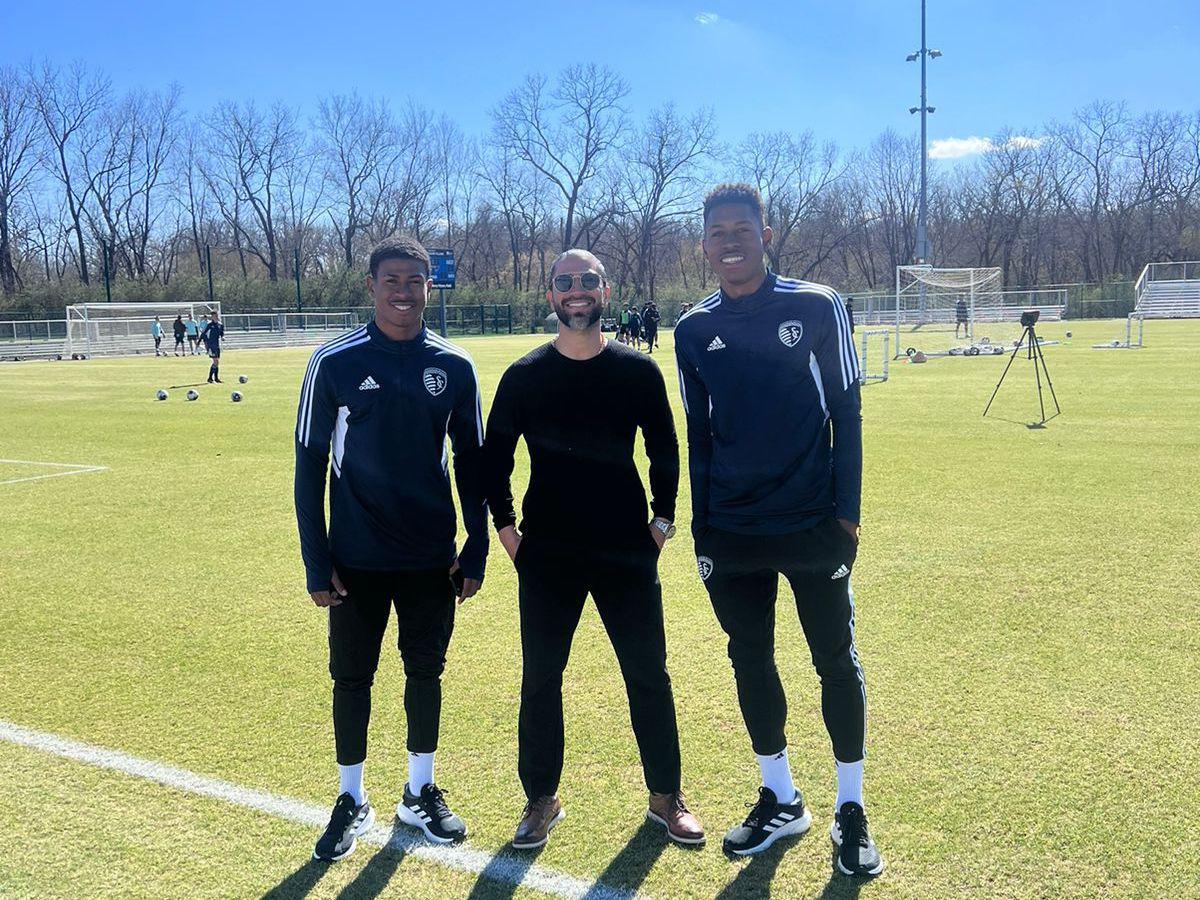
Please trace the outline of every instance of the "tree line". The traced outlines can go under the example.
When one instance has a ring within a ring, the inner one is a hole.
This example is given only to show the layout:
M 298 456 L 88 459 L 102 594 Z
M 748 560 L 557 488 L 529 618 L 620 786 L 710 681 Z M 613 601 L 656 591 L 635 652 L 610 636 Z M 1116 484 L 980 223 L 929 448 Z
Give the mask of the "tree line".
M 360 277 L 373 242 L 401 230 L 432 246 L 453 248 L 469 298 L 504 301 L 541 294 L 549 262 L 565 247 L 586 246 L 606 261 L 618 298 L 692 300 L 713 286 L 700 246 L 699 208 L 705 190 L 718 181 L 745 180 L 759 186 L 775 236 L 768 253 L 774 269 L 848 290 L 887 289 L 898 265 L 913 262 L 918 200 L 919 139 L 886 129 L 864 148 L 844 147 L 803 130 L 754 133 L 735 143 L 722 142 L 713 110 L 664 103 L 639 119 L 626 108 L 630 85 L 602 64 L 575 64 L 552 76 L 529 74 L 491 110 L 491 130 L 475 136 L 417 101 L 337 94 L 320 98 L 310 118 L 286 104 L 231 100 L 196 115 L 184 111 L 179 87 L 116 92 L 106 74 L 81 64 L 63 68 L 46 62 L 0 69 L 0 301 L 8 309 L 59 306 L 62 295 L 93 292 L 105 264 L 129 299 L 165 299 L 206 277 L 209 260 L 220 283 L 264 284 L 263 298 L 283 298 L 298 252 L 301 275 L 325 286 L 317 302 L 340 306 L 364 302 Z M 933 162 L 929 191 L 929 230 L 935 265 L 999 266 L 1007 284 L 1027 286 L 1135 277 L 1147 261 L 1200 258 L 1200 114 L 1160 111 L 1134 116 L 1120 103 L 1098 101 L 1030 134 L 1007 130 L 992 137 L 975 157 L 947 167 Z

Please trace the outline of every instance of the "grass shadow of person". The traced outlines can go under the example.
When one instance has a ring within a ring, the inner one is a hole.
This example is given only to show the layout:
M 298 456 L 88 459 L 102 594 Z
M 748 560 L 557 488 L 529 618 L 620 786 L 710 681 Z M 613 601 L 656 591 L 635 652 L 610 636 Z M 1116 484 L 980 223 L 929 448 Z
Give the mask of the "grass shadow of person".
M 513 897 L 524 877 L 546 845 L 526 851 L 513 851 L 510 842 L 507 841 L 497 849 L 489 862 L 479 874 L 468 896 L 468 900 L 508 900 Z
M 398 820 L 393 820 L 391 832 L 385 845 L 378 850 L 358 873 L 352 881 L 345 885 L 338 895 L 338 900 L 363 900 L 380 896 L 394 876 L 400 863 L 416 840 L 412 831 L 401 824 Z
M 266 892 L 262 896 L 262 900 L 301 900 L 311 892 L 329 869 L 330 863 L 310 858 L 292 873 L 285 878 L 277 885 Z
M 670 842 L 661 826 L 646 819 L 630 837 L 625 845 L 609 863 L 586 894 L 583 900 L 598 900 L 614 892 L 634 895 Z M 700 845 L 685 848 L 696 851 Z
M 749 861 L 738 873 L 736 877 L 717 894 L 715 900 L 742 900 L 742 898 L 758 898 L 770 896 L 770 886 L 785 853 L 804 838 L 804 834 L 780 839 L 765 851 L 751 856 Z

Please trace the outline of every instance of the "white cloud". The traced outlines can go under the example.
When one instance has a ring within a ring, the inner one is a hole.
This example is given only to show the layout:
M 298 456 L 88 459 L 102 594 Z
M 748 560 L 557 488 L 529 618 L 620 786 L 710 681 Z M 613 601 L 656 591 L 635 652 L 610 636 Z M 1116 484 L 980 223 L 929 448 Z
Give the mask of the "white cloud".
M 720 21 L 720 17 L 716 13 L 710 12 L 699 12 L 693 19 L 702 26 L 707 26 L 712 25 Z
M 1038 138 L 1027 136 L 1020 136 L 1018 135 L 1011 138 L 1007 143 L 1008 146 L 1023 149 L 1035 148 L 1043 144 L 1046 138 Z
M 929 155 L 930 159 L 956 159 L 985 153 L 998 149 L 998 145 L 990 139 L 975 136 L 964 138 L 937 139 L 930 142 Z M 1046 139 L 1019 135 L 1009 139 L 1004 146 L 1008 148 L 1027 149 L 1039 146 Z

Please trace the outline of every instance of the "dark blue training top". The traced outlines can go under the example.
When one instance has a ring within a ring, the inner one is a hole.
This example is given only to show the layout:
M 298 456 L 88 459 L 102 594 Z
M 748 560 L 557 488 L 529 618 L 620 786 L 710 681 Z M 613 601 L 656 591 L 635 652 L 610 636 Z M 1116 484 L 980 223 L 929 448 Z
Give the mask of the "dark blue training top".
M 728 299 L 720 290 L 699 303 L 679 320 L 675 330 L 675 345 L 687 422 L 694 531 L 705 526 L 749 534 L 779 534 L 804 529 L 830 514 L 860 522 L 862 443 L 859 366 L 844 305 L 834 290 L 825 286 L 768 275 L 760 289 L 750 296 Z
M 210 352 L 215 352 L 219 353 L 220 348 L 219 344 L 220 340 L 224 335 L 225 329 L 223 324 L 215 321 L 210 321 L 199 335 L 200 340 L 205 341 Z
M 483 418 L 477 377 L 472 359 L 464 350 L 425 329 L 413 341 L 390 341 L 372 321 L 322 346 L 311 357 L 302 386 L 296 429 L 295 503 L 308 591 L 328 590 L 333 562 L 355 570 L 394 571 L 449 567 L 454 560 L 457 518 L 450 488 L 446 439 L 449 434 L 454 453 L 455 478 L 468 537 L 458 558 L 465 577 L 483 579 L 488 546 L 487 512 L 482 483 Z M 326 532 L 325 489 L 331 447 L 330 524 Z

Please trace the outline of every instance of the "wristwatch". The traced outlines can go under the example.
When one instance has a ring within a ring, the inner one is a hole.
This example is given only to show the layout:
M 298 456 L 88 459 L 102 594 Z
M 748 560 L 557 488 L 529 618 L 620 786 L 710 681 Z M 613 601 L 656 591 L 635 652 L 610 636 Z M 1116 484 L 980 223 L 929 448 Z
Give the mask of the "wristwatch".
M 672 522 L 660 517 L 656 517 L 652 521 L 651 525 L 663 535 L 664 540 L 668 540 L 675 536 L 676 528 Z

